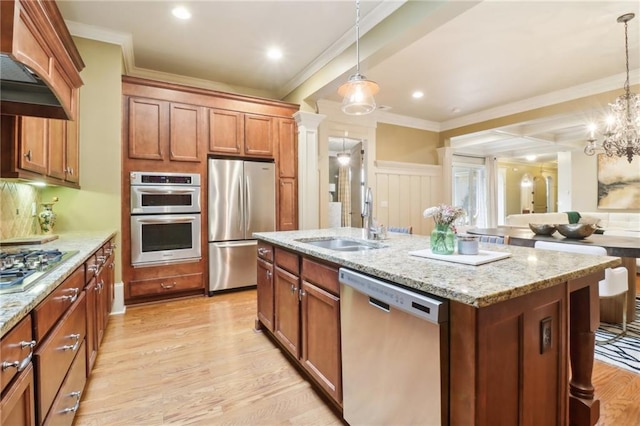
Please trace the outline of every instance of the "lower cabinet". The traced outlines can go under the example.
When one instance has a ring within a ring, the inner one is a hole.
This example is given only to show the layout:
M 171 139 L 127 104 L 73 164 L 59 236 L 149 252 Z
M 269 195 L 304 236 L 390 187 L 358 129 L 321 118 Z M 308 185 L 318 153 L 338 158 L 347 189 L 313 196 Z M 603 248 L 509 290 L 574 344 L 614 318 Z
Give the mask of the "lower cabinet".
M 83 343 L 80 348 L 56 397 L 52 405 L 50 412 L 45 421 L 45 424 L 50 425 L 71 426 L 74 420 L 75 414 L 79 408 L 82 395 L 87 379 L 86 370 L 86 365 L 85 344 Z
M 273 332 L 274 316 L 274 288 L 273 283 L 274 279 L 273 274 L 273 264 L 264 260 L 260 257 L 257 261 L 257 283 L 258 301 L 257 312 L 260 323 L 270 331 Z
M 14 426 L 35 426 L 36 422 L 35 417 L 34 382 L 34 376 L 32 364 L 28 364 L 28 366 L 16 377 L 16 381 L 6 389 L 6 393 L 4 394 L 0 403 L 0 424 Z
M 290 353 L 313 381 L 341 408 L 342 402 L 340 327 L 340 308 L 338 270 L 336 266 L 323 263 L 276 247 L 273 277 L 273 303 L 274 319 L 272 329 L 265 319 L 265 307 L 270 303 L 268 291 L 261 291 L 260 283 L 258 287 L 258 319 L 265 328 L 270 331 L 285 350 Z M 258 275 L 270 265 L 262 259 L 258 259 Z

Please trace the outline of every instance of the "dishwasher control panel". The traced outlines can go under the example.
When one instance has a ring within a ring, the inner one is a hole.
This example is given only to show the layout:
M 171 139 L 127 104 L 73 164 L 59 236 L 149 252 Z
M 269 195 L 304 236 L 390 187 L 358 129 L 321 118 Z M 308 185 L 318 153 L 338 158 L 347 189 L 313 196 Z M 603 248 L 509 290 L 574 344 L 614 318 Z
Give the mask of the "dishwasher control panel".
M 369 303 L 383 310 L 389 311 L 393 307 L 398 308 L 411 314 L 436 323 L 448 322 L 448 302 L 413 292 L 367 275 L 344 268 L 340 268 L 339 273 L 339 280 L 341 284 L 348 286 L 361 293 L 366 294 L 370 298 Z

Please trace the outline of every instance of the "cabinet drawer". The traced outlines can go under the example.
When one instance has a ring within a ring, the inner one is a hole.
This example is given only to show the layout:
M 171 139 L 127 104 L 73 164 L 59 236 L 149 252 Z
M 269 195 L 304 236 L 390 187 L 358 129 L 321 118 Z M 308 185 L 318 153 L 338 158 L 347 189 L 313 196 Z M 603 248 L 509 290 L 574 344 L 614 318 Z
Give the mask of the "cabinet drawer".
M 100 265 L 97 258 L 97 254 L 93 254 L 92 256 L 88 258 L 85 262 L 85 267 L 86 273 L 84 279 L 85 284 L 89 284 L 91 280 L 97 273 Z
M 0 363 L 2 366 L 0 369 L 0 393 L 4 390 L 11 381 L 19 372 L 18 370 L 22 371 L 28 367 L 33 349 L 32 343 L 32 322 L 30 316 L 26 316 L 7 334 L 0 340 L 0 352 L 1 356 Z
M 296 254 L 277 247 L 275 249 L 275 262 L 279 267 L 292 273 L 299 276 L 299 256 Z
M 84 286 L 84 266 L 80 266 L 53 292 L 41 303 L 33 310 L 34 332 L 34 339 L 40 343 L 49 331 L 58 320 L 79 296 Z
M 66 426 L 71 426 L 75 417 L 76 412 L 79 409 L 80 401 L 86 382 L 86 364 L 85 343 L 80 346 L 78 353 L 73 362 L 58 394 L 44 423 L 45 425 Z
M 273 250 L 273 246 L 269 244 L 259 241 L 258 242 L 257 249 L 258 257 L 263 259 L 269 262 L 273 262 L 274 253 Z
M 85 338 L 86 332 L 86 305 L 85 292 L 82 292 L 77 301 L 69 310 L 60 322 L 52 331 L 50 336 L 39 346 L 35 353 L 36 372 L 38 415 L 40 421 L 44 419 L 66 375 L 69 368 Z
M 189 290 L 194 290 L 203 288 L 203 282 L 202 273 L 166 277 L 135 281 L 131 281 L 130 286 L 130 293 L 131 297 L 136 297 L 154 295 L 169 293 L 174 293 Z
M 339 295 L 339 290 L 338 269 L 334 267 L 321 263 L 312 260 L 307 258 L 303 258 L 302 265 L 302 276 L 303 280 L 310 282 L 336 295 Z

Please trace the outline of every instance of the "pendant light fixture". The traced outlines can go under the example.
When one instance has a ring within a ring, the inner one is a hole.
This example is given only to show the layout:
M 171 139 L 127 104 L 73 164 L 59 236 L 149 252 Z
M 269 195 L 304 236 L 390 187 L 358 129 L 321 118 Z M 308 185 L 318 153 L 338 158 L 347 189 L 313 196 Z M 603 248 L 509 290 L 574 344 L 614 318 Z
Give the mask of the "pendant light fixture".
M 626 157 L 630 164 L 634 156 L 640 156 L 640 96 L 634 93 L 630 93 L 629 80 L 629 58 L 627 24 L 636 14 L 628 13 L 617 18 L 617 22 L 624 23 L 625 31 L 626 77 L 624 87 L 625 93 L 615 99 L 614 103 L 609 104 L 611 112 L 606 121 L 605 129 L 602 133 L 604 137 L 602 144 L 598 146 L 595 134 L 597 126 L 593 124 L 589 127 L 590 135 L 583 153 L 590 156 L 594 155 L 597 150 L 603 150 L 607 156 Z
M 337 158 L 338 162 L 341 166 L 345 166 L 349 165 L 350 161 L 350 152 L 346 151 L 345 144 L 345 138 L 343 138 L 343 150 L 342 152 L 337 154 Z
M 343 97 L 342 107 L 341 108 L 344 113 L 348 115 L 363 115 L 368 114 L 374 111 L 376 107 L 374 96 L 379 90 L 378 84 L 369 80 L 364 76 L 360 72 L 359 37 L 360 1 L 356 0 L 356 23 L 355 27 L 356 31 L 356 73 L 350 76 L 347 82 L 340 86 L 338 90 L 339 95 Z

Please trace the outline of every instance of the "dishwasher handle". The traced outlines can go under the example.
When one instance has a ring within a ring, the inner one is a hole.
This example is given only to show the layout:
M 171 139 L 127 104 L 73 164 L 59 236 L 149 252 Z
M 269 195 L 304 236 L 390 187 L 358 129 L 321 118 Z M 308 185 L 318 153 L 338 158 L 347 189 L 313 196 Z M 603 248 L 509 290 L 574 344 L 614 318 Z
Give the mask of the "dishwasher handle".
M 346 268 L 339 268 L 339 281 L 342 286 L 347 286 L 369 297 L 369 303 L 376 308 L 389 312 L 392 308 L 396 308 L 418 317 L 436 324 L 443 323 L 448 321 L 448 301 L 409 290 L 374 277 L 369 276 Z

